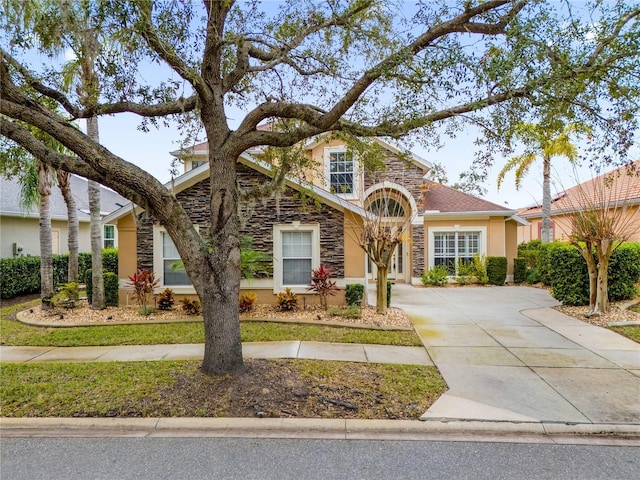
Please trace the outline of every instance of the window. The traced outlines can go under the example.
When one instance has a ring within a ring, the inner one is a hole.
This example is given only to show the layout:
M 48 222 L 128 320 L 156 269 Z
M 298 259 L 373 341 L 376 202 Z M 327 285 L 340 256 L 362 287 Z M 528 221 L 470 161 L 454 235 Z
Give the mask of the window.
M 371 202 L 367 208 L 367 210 L 377 215 L 380 215 L 384 217 L 404 217 L 405 213 L 404 209 L 400 203 L 396 200 L 392 198 L 388 198 L 377 198 Z
M 190 280 L 180 261 L 180 257 L 174 243 L 167 232 L 162 232 L 162 284 L 168 286 L 184 286 L 191 285 Z
M 103 248 L 115 248 L 115 225 L 104 225 L 103 236 Z
M 353 158 L 352 154 L 341 148 L 330 147 L 325 150 L 325 159 L 327 171 L 327 179 L 330 192 L 336 194 L 343 195 L 350 198 L 355 198 L 359 186 L 358 181 L 358 168 L 357 161 Z
M 194 169 L 199 167 L 208 162 L 206 161 L 197 161 L 195 160 L 191 162 L 191 168 Z
M 432 256 L 432 264 L 435 266 L 445 265 L 450 275 L 455 275 L 458 262 L 461 261 L 465 263 L 472 261 L 474 255 L 483 255 L 483 249 L 482 242 L 483 230 L 479 231 L 448 231 L 444 232 L 440 231 L 432 232 L 431 250 Z
M 320 264 L 319 253 L 319 226 L 315 224 L 300 225 L 297 221 L 292 224 L 274 226 L 274 292 L 277 293 L 287 287 L 291 287 L 301 293 L 306 292 L 306 288 L 310 283 L 312 269 L 318 268 Z

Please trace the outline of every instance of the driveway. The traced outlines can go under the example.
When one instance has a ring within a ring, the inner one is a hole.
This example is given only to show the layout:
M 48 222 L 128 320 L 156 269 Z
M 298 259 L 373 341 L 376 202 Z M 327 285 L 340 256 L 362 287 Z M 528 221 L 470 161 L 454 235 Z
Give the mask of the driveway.
M 558 304 L 547 291 L 530 287 L 493 287 L 421 288 L 398 284 L 393 286 L 392 305 L 404 309 L 412 321 L 426 349 L 448 384 L 450 389 L 423 415 L 422 420 L 475 420 L 521 422 L 600 423 L 640 424 L 640 345 L 613 332 L 569 317 L 549 307 Z

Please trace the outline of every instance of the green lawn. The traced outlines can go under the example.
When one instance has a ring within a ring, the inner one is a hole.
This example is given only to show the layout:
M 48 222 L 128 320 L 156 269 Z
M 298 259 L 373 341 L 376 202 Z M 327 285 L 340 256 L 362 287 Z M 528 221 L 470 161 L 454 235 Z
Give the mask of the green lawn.
M 640 343 L 640 326 L 616 326 L 614 327 L 610 327 L 610 329 L 639 343 Z
M 33 327 L 8 319 L 9 315 L 38 303 L 38 299 L 28 304 L 0 309 L 0 344 L 5 345 L 40 346 L 92 346 L 200 343 L 204 342 L 204 329 L 202 324 L 190 322 L 186 323 L 118 325 L 59 328 Z M 421 342 L 413 331 L 387 331 L 300 324 L 284 324 L 269 322 L 250 322 L 242 321 L 241 326 L 241 337 L 243 342 L 295 340 L 346 343 L 357 343 L 420 346 Z

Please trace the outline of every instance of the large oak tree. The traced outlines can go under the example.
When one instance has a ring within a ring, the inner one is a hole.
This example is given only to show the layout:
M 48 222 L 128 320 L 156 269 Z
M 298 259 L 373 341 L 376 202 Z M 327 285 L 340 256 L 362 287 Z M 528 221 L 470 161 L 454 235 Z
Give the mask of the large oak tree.
M 590 125 L 604 140 L 623 149 L 630 144 L 637 116 L 640 10 L 637 3 L 597 2 L 593 5 L 519 0 L 423 2 L 413 7 L 401 2 L 373 0 L 297 0 L 283 3 L 222 0 L 204 2 L 99 0 L 85 3 L 102 35 L 115 38 L 118 48 L 102 48 L 95 63 L 101 94 L 95 105 L 84 106 L 75 92 L 64 93 L 55 61 L 47 68 L 37 68 L 29 62 L 34 36 L 48 33 L 21 29 L 32 20 L 21 18 L 32 10 L 12 8 L 19 2 L 5 2 L 0 18 L 6 19 L 0 53 L 0 134 L 21 145 L 44 163 L 103 183 L 144 208 L 166 228 L 177 248 L 202 303 L 205 326 L 204 372 L 214 373 L 239 371 L 243 367 L 237 304 L 240 280 L 240 241 L 237 208 L 243 194 L 236 183 L 236 160 L 243 151 L 258 145 L 286 147 L 326 131 L 343 131 L 355 135 L 401 137 L 412 131 L 415 139 L 428 143 L 437 124 L 445 123 L 452 133 L 465 122 L 475 123 L 487 134 L 488 145 L 504 145 L 513 124 L 557 115 Z M 75 128 L 70 121 L 128 112 L 141 116 L 144 126 L 165 119 L 200 124 L 208 140 L 211 190 L 209 228 L 197 230 L 175 197 L 147 172 L 117 156 Z M 76 155 L 64 155 L 50 150 L 22 126 L 25 122 L 47 132 Z M 262 121 L 296 119 L 295 127 L 284 132 L 256 128 Z M 233 128 L 228 119 L 230 106 L 247 112 Z M 65 114 L 43 107 L 40 95 L 54 100 Z M 41 10 L 54 21 L 42 23 L 56 29 L 56 5 Z M 166 80 L 144 84 L 150 73 L 166 72 Z

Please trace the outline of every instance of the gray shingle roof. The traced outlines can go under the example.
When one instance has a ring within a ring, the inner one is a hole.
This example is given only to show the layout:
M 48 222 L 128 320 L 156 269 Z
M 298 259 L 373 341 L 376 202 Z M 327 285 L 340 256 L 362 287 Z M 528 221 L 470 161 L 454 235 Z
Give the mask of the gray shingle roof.
M 26 209 L 20 205 L 20 185 L 16 179 L 9 179 L 0 175 L 0 215 L 29 217 L 38 218 L 38 206 Z M 88 180 L 71 174 L 70 182 L 72 194 L 75 198 L 78 210 L 78 216 L 81 223 L 90 221 L 88 197 Z M 130 201 L 117 193 L 101 185 L 101 210 L 104 216 Z M 67 216 L 66 204 L 57 185 L 52 188 L 51 207 L 51 219 L 66 220 Z

